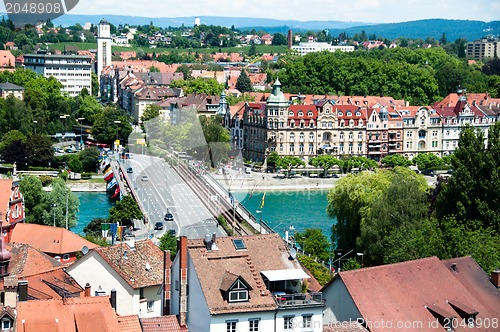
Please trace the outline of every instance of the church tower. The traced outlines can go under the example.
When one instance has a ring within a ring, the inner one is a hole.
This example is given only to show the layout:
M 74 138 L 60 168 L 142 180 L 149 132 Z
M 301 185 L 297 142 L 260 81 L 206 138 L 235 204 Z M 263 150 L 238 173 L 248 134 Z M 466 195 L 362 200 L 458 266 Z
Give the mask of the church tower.
M 111 42 L 110 26 L 108 22 L 103 18 L 98 25 L 97 50 L 97 70 L 96 74 L 100 83 L 100 79 L 101 73 L 103 68 L 111 65 Z

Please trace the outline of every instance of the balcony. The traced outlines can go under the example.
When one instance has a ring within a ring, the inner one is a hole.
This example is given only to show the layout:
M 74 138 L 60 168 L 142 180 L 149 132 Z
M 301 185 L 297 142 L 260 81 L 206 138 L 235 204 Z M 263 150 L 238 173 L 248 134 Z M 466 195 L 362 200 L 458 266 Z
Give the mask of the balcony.
M 274 292 L 275 297 L 274 297 L 277 304 L 279 308 L 304 307 L 317 307 L 324 306 L 324 301 L 322 298 L 322 292 L 310 293 L 302 293 L 286 294 L 283 292 Z

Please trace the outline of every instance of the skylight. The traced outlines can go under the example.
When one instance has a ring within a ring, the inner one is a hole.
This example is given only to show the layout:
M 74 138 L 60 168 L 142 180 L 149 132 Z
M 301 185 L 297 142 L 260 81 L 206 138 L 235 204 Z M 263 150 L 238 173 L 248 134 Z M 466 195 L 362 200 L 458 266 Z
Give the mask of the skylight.
M 242 239 L 234 239 L 232 240 L 234 245 L 237 251 L 238 250 L 246 249 L 246 247 Z

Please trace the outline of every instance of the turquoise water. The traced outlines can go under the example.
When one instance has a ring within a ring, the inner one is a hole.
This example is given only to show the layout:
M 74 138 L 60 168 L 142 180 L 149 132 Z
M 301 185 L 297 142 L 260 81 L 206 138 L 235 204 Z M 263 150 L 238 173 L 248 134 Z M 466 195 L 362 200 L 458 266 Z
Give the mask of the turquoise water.
M 259 220 L 261 215 L 255 211 L 262 211 L 262 219 L 271 227 L 283 237 L 286 230 L 293 226 L 296 231 L 302 232 L 307 228 L 320 228 L 325 235 L 330 239 L 332 225 L 334 220 L 328 217 L 326 212 L 327 204 L 327 191 L 317 190 L 311 190 L 307 191 L 277 191 L 267 192 L 264 201 L 264 207 L 260 208 L 263 196 L 263 192 L 255 192 L 250 198 L 248 194 L 242 201 L 242 204 Z
M 320 190 L 313 190 L 309 191 L 279 191 L 267 192 L 264 201 L 264 207 L 260 208 L 262 200 L 263 192 L 254 192 L 252 196 L 241 197 L 242 203 L 258 220 L 261 216 L 256 211 L 262 211 L 262 219 L 271 227 L 283 237 L 286 230 L 293 226 L 295 230 L 301 232 L 308 228 L 320 228 L 326 236 L 330 239 L 332 225 L 334 220 L 329 218 L 326 213 L 327 201 L 327 192 Z M 83 232 L 83 228 L 95 217 L 107 218 L 109 209 L 114 205 L 104 192 L 77 192 L 80 202 L 80 210 L 77 221 L 77 225 L 72 231 L 78 234 Z M 235 193 L 236 199 L 240 200 L 238 193 Z
M 109 214 L 109 210 L 114 204 L 108 197 L 105 192 L 76 192 L 77 195 L 80 201 L 79 213 L 77 217 L 77 225 L 71 231 L 77 234 L 83 234 L 83 229 L 92 219 L 97 218 L 107 218 Z

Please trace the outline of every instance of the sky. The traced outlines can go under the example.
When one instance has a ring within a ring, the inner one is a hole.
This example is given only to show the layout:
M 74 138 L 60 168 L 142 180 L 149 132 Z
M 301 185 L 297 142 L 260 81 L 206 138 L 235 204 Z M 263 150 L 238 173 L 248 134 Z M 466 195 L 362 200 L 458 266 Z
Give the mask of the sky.
M 500 20 L 500 0 L 192 0 L 176 1 L 154 0 L 81 0 L 71 12 L 71 14 L 88 14 L 103 15 L 110 14 L 152 17 L 171 17 L 216 16 L 270 18 L 286 20 L 313 21 L 311 20 L 374 23 L 385 23 L 402 22 L 434 18 L 475 20 L 484 21 Z M 0 11 L 6 12 L 4 4 L 0 1 Z M 14 0 L 10 2 L 28 2 L 28 0 Z M 44 0 L 31 0 L 36 3 Z

